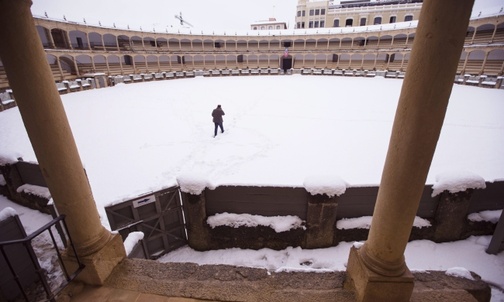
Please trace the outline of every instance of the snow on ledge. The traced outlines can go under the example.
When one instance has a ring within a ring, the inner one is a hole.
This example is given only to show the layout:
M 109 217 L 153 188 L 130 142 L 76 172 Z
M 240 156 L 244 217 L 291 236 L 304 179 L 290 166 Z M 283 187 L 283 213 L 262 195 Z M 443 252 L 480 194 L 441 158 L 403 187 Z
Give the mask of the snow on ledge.
M 207 187 L 213 190 L 213 186 L 210 185 L 206 177 L 202 175 L 194 173 L 187 173 L 181 175 L 177 177 L 177 181 L 179 185 L 182 192 L 187 193 L 194 195 L 198 195 L 202 193 Z
M 244 214 L 237 214 L 224 212 L 216 214 L 207 218 L 207 222 L 212 229 L 219 226 L 227 226 L 237 228 L 242 226 L 247 227 L 265 226 L 274 229 L 278 233 L 284 232 L 303 227 L 303 221 L 299 217 L 290 215 L 284 216 L 276 216 L 270 217 L 258 215 Z
M 0 221 L 6 220 L 7 218 L 12 217 L 17 215 L 17 214 L 16 210 L 10 207 L 7 207 L 0 211 Z
M 344 218 L 336 222 L 337 229 L 369 229 L 371 225 L 372 220 L 372 216 L 362 216 L 364 217 L 352 218 Z M 416 216 L 414 220 L 413 227 L 420 228 L 426 227 L 430 227 L 431 223 L 427 220 Z
M 448 172 L 442 173 L 436 176 L 436 183 L 432 186 L 433 191 L 431 196 L 434 197 L 445 191 L 452 193 L 462 192 L 468 189 L 485 189 L 486 187 L 485 180 L 480 176 L 474 173 L 467 171 L 452 171 Z
M 137 243 L 144 238 L 144 234 L 145 233 L 137 231 L 139 232 L 133 232 L 129 233 L 127 237 L 124 241 L 124 248 L 125 246 L 126 255 L 128 255 L 130 254 Z
M 317 176 L 311 176 L 306 178 L 303 185 L 307 192 L 309 192 L 311 195 L 324 194 L 328 195 L 330 197 L 339 196 L 345 193 L 347 187 L 347 183 L 343 180 L 337 176 L 333 176 L 327 175 L 325 176 L 319 175 Z
M 476 213 L 472 213 L 468 215 L 468 219 L 471 221 L 476 222 L 480 222 L 485 221 L 497 224 L 499 220 L 503 210 L 488 210 Z
M 46 187 L 39 186 L 35 185 L 25 184 L 17 188 L 16 191 L 19 193 L 23 192 L 41 197 L 48 199 L 51 199 L 51 195 L 49 189 Z
M 461 278 L 465 278 L 471 280 L 475 280 L 470 271 L 465 268 L 461 267 L 455 267 L 448 269 L 445 273 L 446 275 L 453 276 Z
M 365 242 L 363 241 L 361 242 L 353 242 L 352 246 L 357 249 L 359 249 L 363 246 Z

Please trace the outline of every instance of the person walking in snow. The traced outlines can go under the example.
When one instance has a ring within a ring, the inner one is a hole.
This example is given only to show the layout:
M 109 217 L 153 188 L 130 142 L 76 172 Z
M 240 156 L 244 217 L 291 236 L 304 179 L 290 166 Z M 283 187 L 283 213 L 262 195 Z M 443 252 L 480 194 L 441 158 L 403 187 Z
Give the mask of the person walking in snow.
M 214 137 L 216 137 L 218 128 L 219 126 L 222 134 L 224 131 L 223 124 L 223 120 L 222 116 L 225 115 L 224 111 L 222 110 L 221 105 L 218 105 L 212 112 L 213 121 L 215 126 L 214 131 Z

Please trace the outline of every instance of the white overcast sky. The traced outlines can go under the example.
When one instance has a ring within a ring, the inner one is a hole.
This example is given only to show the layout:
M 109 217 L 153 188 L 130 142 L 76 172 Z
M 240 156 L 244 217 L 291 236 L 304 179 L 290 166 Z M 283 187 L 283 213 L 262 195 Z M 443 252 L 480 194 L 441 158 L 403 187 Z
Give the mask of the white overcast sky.
M 296 12 L 297 0 L 169 0 L 88 0 L 84 1 L 62 0 L 33 0 L 32 14 L 42 16 L 47 12 L 49 18 L 62 19 L 64 15 L 68 21 L 83 22 L 84 18 L 88 24 L 97 25 L 99 21 L 104 26 L 111 26 L 115 23 L 117 27 L 124 28 L 128 26 L 132 29 L 150 31 L 154 28 L 158 31 L 165 31 L 165 29 L 177 29 L 180 25 L 175 16 L 182 12 L 184 19 L 193 25 L 195 29 L 223 31 L 245 31 L 249 29 L 251 23 L 274 17 L 278 20 L 287 22 L 289 30 L 294 28 L 294 20 Z M 476 0 L 474 11 L 504 6 L 504 0 Z

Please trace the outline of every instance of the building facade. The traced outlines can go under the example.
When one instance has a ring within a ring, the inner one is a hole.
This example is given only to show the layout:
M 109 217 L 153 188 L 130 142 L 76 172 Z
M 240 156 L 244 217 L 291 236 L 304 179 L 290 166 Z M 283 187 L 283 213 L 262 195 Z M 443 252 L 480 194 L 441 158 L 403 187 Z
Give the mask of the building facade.
M 298 29 L 303 28 L 317 28 L 348 27 L 365 26 L 383 24 L 389 24 L 399 22 L 405 22 L 418 20 L 419 15 L 422 4 L 422 0 L 395 0 L 371 2 L 370 0 L 342 0 L 340 4 L 333 4 L 333 1 L 327 0 L 298 0 L 297 11 L 295 22 Z
M 283 30 L 287 29 L 287 24 L 286 22 L 278 21 L 274 18 L 269 18 L 269 20 L 263 21 L 258 21 L 251 24 L 250 29 L 253 30 Z

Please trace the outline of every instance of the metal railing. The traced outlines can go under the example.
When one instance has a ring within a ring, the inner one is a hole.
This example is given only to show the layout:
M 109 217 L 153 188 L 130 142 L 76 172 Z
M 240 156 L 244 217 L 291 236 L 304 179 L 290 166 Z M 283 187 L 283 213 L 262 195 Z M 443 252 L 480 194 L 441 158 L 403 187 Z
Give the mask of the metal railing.
M 0 242 L 0 250 L 12 275 L 14 280 L 23 296 L 26 301 L 30 301 L 30 294 L 24 286 L 23 287 L 22 281 L 5 250 L 6 246 L 22 245 L 27 252 L 34 267 L 38 278 L 45 292 L 48 301 L 56 301 L 55 298 L 64 288 L 69 283 L 83 270 L 85 266 L 80 260 L 76 252 L 76 250 L 68 230 L 65 220 L 65 215 L 61 215 L 54 219 L 31 234 L 22 239 L 12 240 Z M 64 274 L 66 282 L 61 285 L 57 288 L 53 290 L 48 282 L 48 278 L 44 270 L 40 266 L 37 256 L 33 251 L 32 241 L 46 231 L 48 231 L 52 242 L 52 247 L 55 251 L 57 255 L 60 267 Z M 68 238 L 64 236 L 61 237 L 62 241 L 68 244 L 78 265 L 77 269 L 73 272 L 69 272 L 63 261 L 60 249 L 51 228 L 53 226 L 57 227 L 62 225 L 66 235 Z

